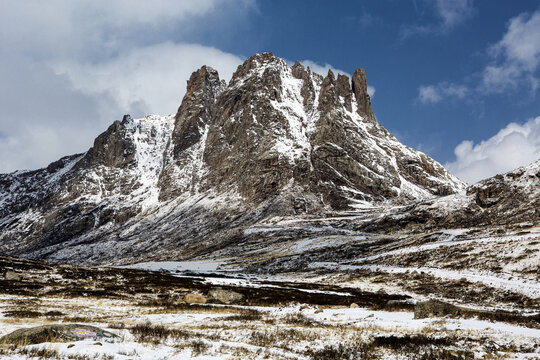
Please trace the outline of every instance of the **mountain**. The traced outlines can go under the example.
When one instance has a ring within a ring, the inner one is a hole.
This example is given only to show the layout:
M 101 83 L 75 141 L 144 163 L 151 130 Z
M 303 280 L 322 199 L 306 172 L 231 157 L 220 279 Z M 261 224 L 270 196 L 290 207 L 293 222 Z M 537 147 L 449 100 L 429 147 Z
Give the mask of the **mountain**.
M 214 249 L 240 242 L 232 235 L 235 229 L 275 217 L 292 216 L 320 216 L 381 206 L 392 208 L 415 204 L 462 192 L 466 186 L 431 158 L 402 144 L 376 121 L 367 90 L 366 76 L 363 69 L 357 69 L 351 79 L 344 75 L 335 76 L 330 70 L 325 78 L 296 62 L 292 67 L 271 53 L 255 54 L 239 66 L 228 84 L 221 80 L 216 70 L 205 65 L 190 76 L 184 98 L 176 114 L 169 116 L 149 116 L 133 120 L 128 114 L 96 138 L 93 147 L 85 153 L 65 157 L 40 170 L 22 171 L 0 175 L 0 252 L 34 258 L 87 264 L 135 261 L 148 258 L 187 258 L 197 252 L 192 247 Z
M 418 202 L 407 206 L 395 208 L 384 217 L 365 224 L 361 228 L 366 231 L 393 231 L 407 229 L 418 232 L 424 232 L 439 229 L 464 228 L 490 229 L 497 230 L 502 233 L 521 228 L 537 227 L 540 222 L 540 159 L 535 162 L 507 173 L 494 176 L 467 187 L 465 192 L 443 197 Z

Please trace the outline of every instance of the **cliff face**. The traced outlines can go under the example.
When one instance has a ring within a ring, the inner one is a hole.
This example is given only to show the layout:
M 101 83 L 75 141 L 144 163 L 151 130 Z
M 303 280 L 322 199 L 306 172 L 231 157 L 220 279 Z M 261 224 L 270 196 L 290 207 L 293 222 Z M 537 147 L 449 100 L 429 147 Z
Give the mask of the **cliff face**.
M 270 53 L 253 56 L 237 69 L 228 86 L 224 87 L 214 70 L 204 67 L 193 74 L 188 84 L 188 91 L 176 117 L 176 125 L 173 134 L 174 151 L 173 156 L 177 163 L 185 163 L 184 159 L 197 153 L 201 163 L 191 180 L 187 181 L 190 189 L 206 190 L 213 189 L 219 192 L 235 191 L 243 198 L 256 205 L 278 195 L 286 193 L 295 198 L 291 207 L 308 211 L 314 208 L 328 206 L 334 209 L 345 209 L 359 202 L 378 202 L 388 200 L 405 201 L 452 193 L 463 188 L 463 184 L 446 172 L 442 166 L 425 155 L 401 144 L 375 120 L 368 93 L 364 70 L 358 69 L 351 80 L 342 74 L 337 77 L 330 71 L 325 78 L 296 63 L 292 67 Z M 177 176 L 166 176 L 166 188 L 174 187 Z M 183 181 L 178 182 L 180 190 L 172 193 L 177 194 L 187 189 Z M 172 166 L 165 169 L 165 174 L 176 171 Z
M 216 71 L 206 65 L 192 74 L 182 103 L 174 116 L 150 116 L 135 120 L 128 116 L 114 123 L 96 139 L 93 147 L 84 154 L 66 157 L 40 170 L 0 175 L 0 252 L 61 261 L 92 263 L 108 262 L 182 254 L 187 244 L 209 238 L 222 231 L 273 216 L 322 213 L 381 204 L 405 204 L 464 190 L 464 184 L 446 172 L 442 166 L 426 155 L 404 146 L 376 121 L 368 94 L 364 69 L 357 69 L 352 78 L 330 72 L 324 78 L 296 62 L 292 67 L 270 53 L 253 56 L 238 68 L 227 86 Z

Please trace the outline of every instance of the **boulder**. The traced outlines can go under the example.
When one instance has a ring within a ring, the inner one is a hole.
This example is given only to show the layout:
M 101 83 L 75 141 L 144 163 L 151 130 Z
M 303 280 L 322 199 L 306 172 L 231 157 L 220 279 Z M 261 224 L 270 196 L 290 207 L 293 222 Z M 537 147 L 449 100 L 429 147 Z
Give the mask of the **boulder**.
M 421 302 L 417 303 L 414 310 L 414 318 L 417 319 L 438 317 L 451 316 L 458 316 L 463 314 L 464 310 L 457 306 L 450 304 L 437 300 L 427 300 L 429 301 Z
M 187 303 L 192 304 L 205 304 L 207 301 L 206 297 L 200 294 L 194 293 L 189 293 L 184 297 L 184 301 Z
M 209 296 L 214 299 L 222 303 L 226 304 L 237 303 L 241 302 L 244 298 L 244 295 L 241 294 L 237 292 L 229 290 L 225 290 L 221 288 L 214 288 L 209 291 Z
M 5 275 L 4 276 L 5 280 L 12 281 L 20 281 L 22 278 L 22 274 L 16 272 L 10 271 L 6 271 Z
M 90 339 L 104 341 L 112 341 L 119 338 L 117 335 L 93 326 L 77 324 L 55 324 L 53 325 L 45 325 L 36 327 L 19 329 L 0 338 L 0 344 L 20 344 L 18 345 L 36 344 L 46 342 L 59 342 L 76 341 Z

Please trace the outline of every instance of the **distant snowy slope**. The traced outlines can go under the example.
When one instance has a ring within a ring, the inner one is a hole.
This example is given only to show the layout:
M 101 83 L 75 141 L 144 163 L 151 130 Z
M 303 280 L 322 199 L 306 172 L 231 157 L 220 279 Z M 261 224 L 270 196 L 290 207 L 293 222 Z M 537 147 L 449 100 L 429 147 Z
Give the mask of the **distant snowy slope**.
M 498 175 L 484 180 L 470 186 L 463 192 L 422 202 L 406 207 L 396 207 L 375 221 L 362 225 L 365 230 L 390 231 L 398 229 L 415 228 L 417 232 L 437 228 L 482 227 L 521 227 L 540 226 L 540 159 L 535 162 L 507 173 Z

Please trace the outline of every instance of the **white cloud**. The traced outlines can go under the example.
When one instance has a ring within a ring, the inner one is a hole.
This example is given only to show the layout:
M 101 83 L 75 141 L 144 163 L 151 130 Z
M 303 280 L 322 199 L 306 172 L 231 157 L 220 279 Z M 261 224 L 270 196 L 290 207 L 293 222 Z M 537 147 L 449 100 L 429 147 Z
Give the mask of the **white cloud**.
M 525 13 L 511 19 L 509 22 L 508 28 L 501 40 L 490 48 L 490 52 L 495 61 L 486 67 L 483 72 L 480 90 L 486 93 L 500 93 L 510 88 L 514 89 L 521 85 L 529 86 L 534 93 L 538 85 L 538 81 L 536 74 L 540 64 L 540 10 L 530 14 Z
M 12 52 L 22 52 L 37 57 L 79 57 L 88 56 L 94 60 L 145 41 L 152 41 L 154 37 L 183 26 L 182 32 L 196 25 L 201 16 L 220 11 L 231 2 L 240 6 L 235 10 L 240 10 L 254 1 L 248 0 L 209 0 L 187 1 L 161 0 L 152 1 L 140 0 L 82 0 L 78 1 L 52 0 L 45 2 L 38 0 L 3 0 L 0 15 L 0 33 L 2 33 L 2 46 L 10 48 Z
M 375 87 L 368 85 L 367 87 L 367 91 L 370 97 L 373 98 L 376 90 Z
M 527 121 L 523 124 L 511 123 L 501 130 L 494 136 L 477 144 L 471 141 L 463 141 L 455 148 L 454 152 L 456 157 L 455 161 L 445 164 L 446 168 L 451 172 L 463 180 L 470 184 L 497 174 L 510 171 L 518 167 L 526 165 L 540 158 L 540 116 Z
M 185 43 L 200 31 L 208 32 L 208 21 L 212 21 L 212 25 L 238 23 L 252 10 L 255 0 L 210 0 L 188 1 L 160 0 L 149 2 L 145 0 L 120 0 L 116 1 L 94 0 L 69 1 L 65 0 L 29 0 L 25 1 L 5 0 L 1 4 L 0 20 L 1 45 L 0 52 L 0 105 L 2 109 L 0 147 L 0 173 L 17 169 L 42 167 L 64 155 L 85 151 L 91 146 L 93 139 L 113 121 L 126 113 L 142 115 L 146 112 L 165 113 L 174 112 L 180 103 L 189 74 L 205 63 L 220 70 L 222 77 L 228 77 L 241 58 L 210 47 Z
M 425 85 L 419 87 L 419 92 L 417 100 L 423 104 L 432 104 L 437 103 L 446 98 L 451 97 L 455 97 L 459 99 L 464 99 L 468 92 L 467 86 L 443 82 L 436 85 Z
M 72 90 L 69 79 L 64 76 L 58 76 L 49 68 L 37 65 L 32 61 L 20 56 L 8 55 L 1 58 L 0 75 L 2 85 L 0 89 L 0 106 L 1 111 L 0 122 L 3 135 L 0 141 L 0 171 L 10 171 L 22 168 L 30 169 L 40 167 L 65 155 L 84 151 L 91 145 L 93 138 L 114 120 L 120 118 L 123 110 L 108 96 L 91 96 Z
M 525 69 L 532 71 L 536 70 L 540 62 L 540 10 L 532 14 L 522 14 L 510 20 L 507 31 L 499 42 L 493 46 L 492 51 L 496 53 L 503 53 L 506 58 L 520 64 Z
M 418 100 L 422 103 L 436 103 L 443 99 L 439 91 L 436 87 L 432 85 L 427 85 L 429 86 L 421 86 L 419 87 L 419 91 Z
M 515 89 L 518 85 L 518 79 L 521 73 L 521 71 L 516 67 L 510 64 L 505 66 L 500 66 L 490 65 L 485 68 L 482 75 L 482 84 L 481 82 L 482 91 L 490 93 L 500 93 L 504 92 L 507 88 L 513 88 Z
M 471 17 L 474 13 L 474 9 L 472 4 L 472 0 L 436 0 L 435 5 L 435 9 L 437 14 L 440 18 L 442 22 L 442 27 L 446 29 L 451 29 Z
M 186 88 L 186 82 L 192 72 L 204 65 L 208 65 L 218 70 L 221 79 L 228 81 L 237 67 L 243 60 L 239 57 L 213 48 L 195 44 L 177 44 L 168 42 L 166 43 L 133 49 L 119 56 L 97 64 L 66 63 L 58 64 L 54 67 L 58 74 L 66 74 L 71 80 L 76 89 L 89 94 L 109 94 L 114 98 L 121 108 L 128 109 L 136 108 L 144 114 L 152 113 L 163 114 L 176 112 Z
M 473 17 L 475 11 L 472 0 L 438 0 L 434 1 L 430 0 L 428 1 L 424 1 L 435 15 L 438 21 L 434 24 L 424 25 L 410 25 L 402 28 L 400 34 L 401 41 L 413 36 L 420 35 L 426 35 L 433 34 L 437 35 L 444 34 L 449 32 L 465 21 Z
M 323 64 L 320 64 L 311 60 L 301 60 L 300 63 L 307 67 L 310 67 L 311 71 L 320 75 L 327 76 L 328 70 L 332 70 L 333 74 L 342 74 L 352 78 L 351 74 L 348 73 L 342 70 L 338 69 L 327 63 Z M 373 99 L 376 90 L 374 86 L 368 85 L 367 88 L 368 93 Z
M 483 95 L 498 93 L 503 93 L 509 90 L 517 90 L 526 86 L 534 95 L 540 84 L 538 73 L 540 66 L 540 10 L 530 14 L 526 13 L 510 19 L 507 30 L 496 44 L 490 46 L 488 51 L 492 63 L 487 64 L 480 73 L 480 81 L 474 87 L 475 93 Z M 470 79 L 479 77 L 475 76 L 469 79 L 469 85 L 444 82 L 434 85 L 420 86 L 417 101 L 426 104 L 439 102 L 448 97 L 464 98 L 471 90 Z M 452 16 L 447 13 L 447 21 L 451 23 Z
M 300 63 L 306 67 L 310 67 L 311 71 L 323 76 L 326 76 L 329 70 L 331 70 L 336 74 L 342 74 L 350 77 L 352 76 L 348 73 L 342 70 L 338 69 L 327 63 L 323 64 L 320 64 L 311 60 L 301 60 Z

